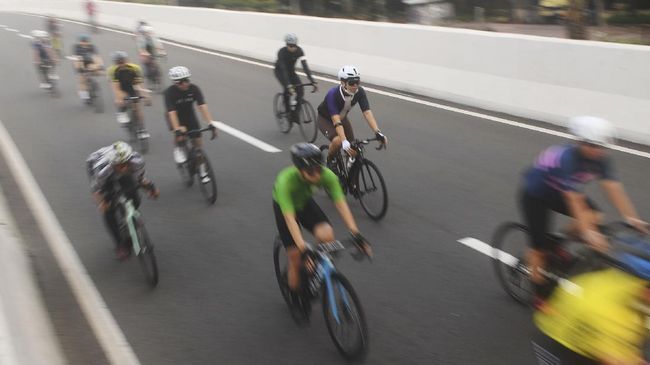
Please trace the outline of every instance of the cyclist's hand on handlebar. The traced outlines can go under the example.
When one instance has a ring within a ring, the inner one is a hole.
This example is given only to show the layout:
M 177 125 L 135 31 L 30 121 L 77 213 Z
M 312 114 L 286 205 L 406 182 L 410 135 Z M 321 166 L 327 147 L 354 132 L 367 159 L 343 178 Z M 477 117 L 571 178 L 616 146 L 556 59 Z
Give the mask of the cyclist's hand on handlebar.
M 159 189 L 154 187 L 154 188 L 148 191 L 148 193 L 149 197 L 153 199 L 157 199 L 158 198 L 160 194 L 160 190 Z
M 649 223 L 642 220 L 638 218 L 631 217 L 627 217 L 626 220 L 627 224 L 628 224 L 633 228 L 641 233 L 645 235 L 649 235 L 650 233 L 650 227 Z
M 317 82 L 313 81 L 315 82 L 312 82 L 311 87 L 312 85 L 312 91 L 310 92 L 315 93 L 318 91 L 318 87 Z
M 350 142 L 346 139 L 347 140 L 343 140 L 342 145 L 343 150 L 348 153 L 352 150 Z
M 104 199 L 103 199 L 99 202 L 98 206 L 98 210 L 99 208 L 100 212 L 105 213 L 107 212 L 110 206 L 110 202 Z
M 211 140 L 214 140 L 218 135 L 217 128 L 212 124 L 211 123 L 209 127 L 210 129 L 212 134 L 211 136 Z
M 599 252 L 604 253 L 609 250 L 609 244 L 606 237 L 602 233 L 593 230 L 589 230 L 583 235 L 583 239 L 595 250 Z
M 387 145 L 388 141 L 388 140 L 385 134 L 383 134 L 380 130 L 376 130 L 375 133 L 376 138 L 381 142 L 384 147 Z
M 180 127 L 179 129 L 175 129 L 174 132 L 174 133 L 176 137 L 180 137 L 184 136 L 184 132 Z
M 290 83 L 287 87 L 287 90 L 290 95 L 291 95 L 295 94 L 296 90 L 295 92 L 295 87 L 292 85 Z
M 124 106 L 124 100 L 118 99 L 116 99 L 115 102 L 116 107 L 121 108 Z
M 372 258 L 373 254 L 372 248 L 369 242 L 358 232 L 354 233 L 351 233 L 353 240 L 354 243 L 358 251 L 363 254 L 369 258 Z

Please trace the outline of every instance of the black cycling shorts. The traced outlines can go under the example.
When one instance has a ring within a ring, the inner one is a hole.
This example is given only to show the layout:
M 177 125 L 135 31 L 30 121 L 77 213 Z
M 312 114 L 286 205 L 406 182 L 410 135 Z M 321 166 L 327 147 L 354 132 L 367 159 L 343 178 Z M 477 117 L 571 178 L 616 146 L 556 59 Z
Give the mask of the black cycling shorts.
M 574 352 L 545 334 L 538 329 L 535 329 L 532 338 L 533 351 L 538 365 L 599 365 L 600 362 L 586 357 Z
M 549 231 L 550 221 L 550 212 L 556 212 L 566 216 L 570 216 L 569 210 L 565 200 L 560 196 L 549 199 L 541 199 L 533 196 L 524 190 L 520 194 L 520 207 L 522 211 L 525 223 L 528 228 L 531 241 L 533 247 L 539 249 L 546 250 L 550 249 L 551 242 L 546 237 Z M 586 197 L 587 205 L 593 210 L 600 211 L 597 205 L 591 199 Z
M 313 234 L 314 227 L 321 223 L 329 223 L 328 218 L 318 205 L 312 198 L 302 210 L 296 212 L 296 219 L 299 224 Z M 281 209 L 277 202 L 273 201 L 273 205 L 276 223 L 279 234 L 285 248 L 292 247 L 296 245 L 286 223 L 284 216 L 281 211 Z

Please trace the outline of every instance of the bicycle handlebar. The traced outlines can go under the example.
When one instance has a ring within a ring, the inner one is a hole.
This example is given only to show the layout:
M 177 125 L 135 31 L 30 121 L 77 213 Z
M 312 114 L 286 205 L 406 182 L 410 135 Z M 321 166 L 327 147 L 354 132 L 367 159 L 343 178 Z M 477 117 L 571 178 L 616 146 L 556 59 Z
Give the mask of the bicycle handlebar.
M 203 132 L 210 131 L 212 132 L 211 140 L 214 140 L 217 136 L 216 131 L 216 127 L 215 127 L 211 124 L 210 126 L 200 129 L 191 130 L 183 132 L 181 130 L 180 135 L 185 135 L 191 137 L 198 136 L 196 135 L 201 135 Z
M 352 247 L 356 248 L 360 252 L 352 253 L 350 254 L 356 261 L 360 261 L 365 258 L 369 258 L 364 252 L 360 251 L 359 247 L 356 243 L 354 239 L 351 238 L 343 240 L 337 240 L 330 242 L 321 243 L 316 246 L 316 248 L 311 244 L 309 242 L 305 242 L 306 246 L 305 252 L 303 252 L 303 256 L 312 256 L 317 253 L 325 254 L 329 254 L 333 256 L 333 257 L 337 257 L 339 252 L 347 250 Z
M 382 140 L 376 137 L 367 139 L 360 140 L 356 140 L 350 143 L 354 148 L 358 148 L 362 145 L 366 145 L 373 141 L 378 141 L 380 142 L 380 146 L 375 148 L 377 150 L 385 149 L 386 147 Z

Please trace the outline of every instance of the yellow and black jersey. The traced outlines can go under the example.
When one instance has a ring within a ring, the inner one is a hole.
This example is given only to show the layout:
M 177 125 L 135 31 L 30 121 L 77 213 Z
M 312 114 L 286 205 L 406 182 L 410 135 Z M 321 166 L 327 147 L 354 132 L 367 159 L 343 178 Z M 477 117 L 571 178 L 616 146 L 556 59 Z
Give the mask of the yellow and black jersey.
M 112 65 L 108 70 L 108 78 L 113 82 L 120 82 L 120 88 L 124 91 L 129 91 L 133 90 L 133 85 L 139 84 L 143 82 L 142 71 L 140 67 L 136 64 L 131 63 L 127 63 L 122 65 Z

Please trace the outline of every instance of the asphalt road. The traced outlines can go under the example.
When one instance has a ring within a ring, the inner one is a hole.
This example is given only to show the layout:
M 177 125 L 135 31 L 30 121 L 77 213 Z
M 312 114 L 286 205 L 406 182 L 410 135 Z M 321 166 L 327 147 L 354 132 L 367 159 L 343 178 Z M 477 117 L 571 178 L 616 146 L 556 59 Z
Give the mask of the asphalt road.
M 0 28 L 4 88 L 0 92 L 0 119 L 10 132 L 98 288 L 143 364 L 319 364 L 343 362 L 330 340 L 319 309 L 315 310 L 310 328 L 298 328 L 292 322 L 276 284 L 272 262 L 272 240 L 276 233 L 271 205 L 271 188 L 278 170 L 290 164 L 288 147 L 301 139 L 297 131 L 281 135 L 272 117 L 271 100 L 279 87 L 270 69 L 168 45 L 168 66 L 181 64 L 191 68 L 193 81 L 202 88 L 214 118 L 281 149 L 281 153 L 268 153 L 225 133 L 205 147 L 218 176 L 219 196 L 215 206 L 207 207 L 197 189 L 185 189 L 173 164 L 171 138 L 163 121 L 163 104 L 159 95 L 144 114 L 151 137 L 151 149 L 146 157 L 148 173 L 162 191 L 159 201 L 144 201 L 143 210 L 159 259 L 162 280 L 156 290 L 147 289 L 135 259 L 123 264 L 113 259 L 111 243 L 90 196 L 83 163 L 88 153 L 124 137 L 110 108 L 109 83 L 101 81 L 106 113 L 96 114 L 77 99 L 73 69 L 67 60 L 60 67 L 62 97 L 55 100 L 39 89 L 27 40 Z M 515 199 L 520 173 L 546 145 L 566 142 L 561 138 L 369 93 L 371 106 L 391 144 L 386 152 L 369 149 L 368 157 L 378 164 L 388 184 L 390 203 L 387 216 L 378 224 L 366 217 L 357 201 L 349 201 L 362 231 L 375 246 L 375 260 L 371 263 L 342 259 L 338 265 L 355 286 L 365 308 L 370 334 L 369 364 L 533 364 L 528 337 L 531 327 L 528 311 L 512 302 L 498 286 L 488 258 L 456 242 L 459 238 L 474 237 L 487 242 L 493 229 L 502 221 L 518 218 Z M 642 214 L 650 217 L 650 199 L 646 190 L 650 160 L 613 151 L 619 173 Z M 105 31 L 92 37 L 106 62 L 113 50 L 136 51 L 132 37 Z M 44 22 L 39 18 L 0 12 L 0 22 L 27 34 Z M 318 199 L 342 238 L 346 233 L 335 211 L 322 193 Z M 64 23 L 64 41 L 67 52 L 83 26 Z M 357 136 L 372 136 L 356 110 L 352 116 Z M 45 259 L 37 260 L 42 276 L 58 275 L 44 252 Z M 306 97 L 316 105 L 333 84 L 321 83 L 321 92 Z M 21 227 L 27 236 L 37 228 L 25 223 Z M 45 293 L 66 292 L 66 288 L 48 287 Z

